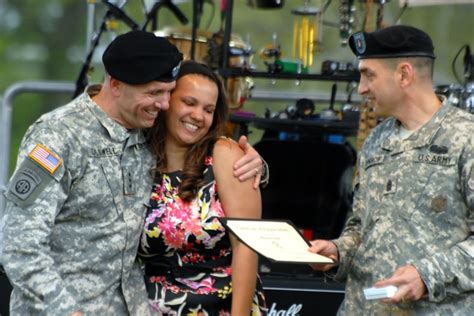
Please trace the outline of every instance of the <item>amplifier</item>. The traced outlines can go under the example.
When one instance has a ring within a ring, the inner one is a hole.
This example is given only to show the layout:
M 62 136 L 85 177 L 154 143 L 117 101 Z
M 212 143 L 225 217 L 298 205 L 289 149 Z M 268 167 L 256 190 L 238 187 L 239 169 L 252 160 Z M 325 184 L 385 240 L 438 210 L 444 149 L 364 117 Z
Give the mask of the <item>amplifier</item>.
M 329 316 L 336 315 L 339 306 L 344 298 L 344 284 L 322 278 L 309 275 L 273 275 L 260 273 L 266 298 L 267 307 L 269 308 L 267 316 Z M 0 275 L 0 315 L 8 316 L 9 294 L 12 288 L 5 275 Z
M 10 294 L 12 290 L 12 287 L 4 271 L 2 266 L 0 264 L 0 316 L 8 316 L 9 314 L 9 304 Z
M 267 306 L 269 310 L 267 316 L 328 316 L 336 315 L 339 306 L 342 302 L 344 298 L 344 284 L 318 277 L 304 276 L 283 276 L 261 275 Z

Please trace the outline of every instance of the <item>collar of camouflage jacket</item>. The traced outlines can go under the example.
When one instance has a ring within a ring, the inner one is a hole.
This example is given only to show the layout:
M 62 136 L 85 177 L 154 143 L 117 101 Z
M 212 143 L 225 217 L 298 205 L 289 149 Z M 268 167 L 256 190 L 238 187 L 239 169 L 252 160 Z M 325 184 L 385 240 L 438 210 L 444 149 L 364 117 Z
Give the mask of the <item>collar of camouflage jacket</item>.
M 444 102 L 440 108 L 428 122 L 408 137 L 402 141 L 399 137 L 399 130 L 401 127 L 401 123 L 393 117 L 390 122 L 387 129 L 389 133 L 381 145 L 382 149 L 390 151 L 392 155 L 412 149 L 424 147 L 430 145 L 441 127 L 441 124 L 447 116 L 448 111 L 452 107 L 444 100 Z

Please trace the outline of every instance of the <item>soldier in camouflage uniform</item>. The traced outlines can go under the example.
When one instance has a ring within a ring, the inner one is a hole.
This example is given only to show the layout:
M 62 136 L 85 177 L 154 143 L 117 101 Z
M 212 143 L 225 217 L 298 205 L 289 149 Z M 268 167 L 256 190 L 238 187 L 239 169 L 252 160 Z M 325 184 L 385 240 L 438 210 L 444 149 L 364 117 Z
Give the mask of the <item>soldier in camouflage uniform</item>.
M 360 81 L 359 92 L 368 98 L 380 115 L 388 118 L 369 135 L 360 153 L 358 174 L 355 180 L 353 213 L 340 237 L 332 241 L 317 240 L 312 242 L 311 250 L 340 261 L 334 278 L 346 281 L 346 296 L 338 314 L 357 315 L 474 315 L 474 139 L 474 117 L 438 98 L 432 90 L 433 48 L 430 37 L 420 30 L 406 26 L 394 26 L 371 33 L 356 33 L 350 37 L 350 46 L 359 59 Z M 382 300 L 365 300 L 363 288 L 388 286 L 395 285 L 397 290 L 393 297 Z M 314 265 L 314 268 L 326 271 L 335 266 Z
M 68 104 L 42 116 L 28 130 L 21 144 L 17 165 L 5 195 L 7 200 L 2 261 L 8 276 L 14 287 L 11 298 L 10 310 L 13 315 L 146 315 L 150 313 L 142 272 L 135 260 L 147 202 L 152 185 L 150 169 L 155 163 L 141 128 L 150 128 L 160 110 L 166 110 L 182 56 L 167 40 L 142 31 L 134 31 L 117 37 L 109 46 L 102 57 L 108 75 L 103 85 L 90 86 L 86 92 Z M 261 162 L 252 148 L 246 148 L 251 151 L 246 158 L 247 164 L 238 172 L 254 175 Z

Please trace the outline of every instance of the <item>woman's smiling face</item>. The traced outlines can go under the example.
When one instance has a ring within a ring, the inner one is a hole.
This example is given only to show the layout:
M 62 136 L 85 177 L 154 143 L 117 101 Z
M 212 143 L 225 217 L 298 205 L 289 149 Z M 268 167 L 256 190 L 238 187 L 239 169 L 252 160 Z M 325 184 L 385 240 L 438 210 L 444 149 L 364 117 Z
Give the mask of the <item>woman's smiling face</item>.
M 213 81 L 206 77 L 198 74 L 189 74 L 178 79 L 176 86 L 171 95 L 170 104 L 169 109 L 164 113 L 167 130 L 167 144 L 173 143 L 178 146 L 189 146 L 201 140 L 208 132 L 213 122 L 218 96 L 218 87 Z

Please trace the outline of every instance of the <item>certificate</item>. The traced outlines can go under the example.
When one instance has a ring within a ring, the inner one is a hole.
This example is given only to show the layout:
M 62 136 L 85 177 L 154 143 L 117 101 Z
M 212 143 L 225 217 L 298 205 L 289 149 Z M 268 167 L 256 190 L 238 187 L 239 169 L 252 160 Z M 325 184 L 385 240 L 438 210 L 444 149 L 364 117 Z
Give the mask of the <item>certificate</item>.
M 279 262 L 300 263 L 314 264 L 315 263 L 335 263 L 332 259 L 309 251 L 310 243 L 306 241 L 291 221 L 279 220 L 256 220 L 225 218 L 220 218 L 220 221 L 241 241 L 256 252 L 266 257 L 271 260 Z

